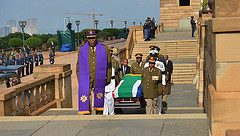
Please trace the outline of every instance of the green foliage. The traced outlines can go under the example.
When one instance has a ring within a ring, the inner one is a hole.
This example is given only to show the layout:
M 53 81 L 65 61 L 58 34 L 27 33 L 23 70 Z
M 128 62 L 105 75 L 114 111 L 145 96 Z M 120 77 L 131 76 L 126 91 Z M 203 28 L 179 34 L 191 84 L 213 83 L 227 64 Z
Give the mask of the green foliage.
M 42 45 L 42 40 L 36 37 L 30 37 L 32 38 L 28 38 L 25 42 L 25 45 L 29 45 L 30 48 L 36 48 Z
M 50 45 L 52 40 L 54 44 L 54 45 L 58 45 L 58 41 L 57 37 L 53 38 L 48 39 L 47 44 Z
M 115 28 L 106 28 L 101 31 L 103 32 L 107 32 L 111 33 L 112 36 L 114 36 L 118 37 L 120 32 L 120 30 Z
M 13 38 L 9 40 L 8 45 L 10 47 L 20 47 L 22 45 L 23 41 L 22 39 L 18 38 Z
M 110 32 L 104 31 L 100 31 L 102 32 L 98 33 L 98 37 L 101 38 L 107 39 L 108 37 L 112 37 L 112 34 Z
M 4 39 L 8 41 L 7 42 L 11 39 L 14 38 L 18 38 L 22 39 L 23 38 L 23 34 L 20 32 L 14 32 L 16 33 L 11 33 L 4 37 L 7 39 Z M 24 33 L 24 40 L 25 40 L 31 37 L 29 34 Z
M 201 7 L 208 7 L 208 3 L 207 0 L 203 0 L 202 4 L 201 2 Z

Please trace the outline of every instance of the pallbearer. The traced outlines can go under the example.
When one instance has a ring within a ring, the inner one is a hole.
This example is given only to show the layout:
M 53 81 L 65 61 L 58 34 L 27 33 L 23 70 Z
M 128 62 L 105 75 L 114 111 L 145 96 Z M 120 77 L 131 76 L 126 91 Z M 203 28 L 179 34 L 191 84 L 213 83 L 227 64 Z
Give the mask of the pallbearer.
M 54 55 L 53 50 L 50 50 L 49 59 L 50 64 L 54 64 Z
M 37 49 L 36 49 L 34 54 L 34 58 L 35 66 L 38 66 L 39 60 L 37 52 Z
M 34 73 L 33 72 L 33 64 L 34 62 L 33 57 L 33 53 L 30 49 L 29 54 L 29 60 L 30 70 L 30 74 Z
M 43 65 L 43 61 L 44 59 L 41 49 L 39 51 L 39 57 L 40 65 Z
M 144 68 L 145 63 L 143 62 L 142 61 L 142 57 L 143 55 L 139 53 L 138 52 L 135 56 L 136 58 L 136 62 L 132 63 L 130 72 L 133 74 L 141 74 Z
M 93 110 L 96 110 L 96 113 L 99 114 L 104 110 L 104 102 L 105 86 L 109 84 L 110 84 L 112 72 L 112 66 L 110 53 L 106 45 L 101 44 L 98 40 L 97 35 L 98 31 L 94 29 L 90 29 L 90 30 L 85 31 L 87 39 L 87 43 L 79 50 L 79 55 L 78 59 L 76 72 L 78 76 L 79 82 L 79 114 L 91 114 Z

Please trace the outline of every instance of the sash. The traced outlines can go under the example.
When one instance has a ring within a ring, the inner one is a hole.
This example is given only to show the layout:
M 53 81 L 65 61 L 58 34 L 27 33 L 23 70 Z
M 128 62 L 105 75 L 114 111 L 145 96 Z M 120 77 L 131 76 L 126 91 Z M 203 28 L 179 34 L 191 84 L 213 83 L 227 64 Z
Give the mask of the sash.
M 81 48 L 79 58 L 79 86 L 78 90 L 79 104 L 79 109 L 78 114 L 90 114 L 89 109 L 89 95 L 90 83 L 89 64 L 89 56 L 88 52 L 89 50 L 89 46 L 88 42 Z M 98 42 L 96 46 L 96 70 L 94 98 L 94 109 L 97 110 L 103 110 L 104 104 L 105 85 L 106 83 L 107 63 L 107 54 L 105 49 L 102 44 Z

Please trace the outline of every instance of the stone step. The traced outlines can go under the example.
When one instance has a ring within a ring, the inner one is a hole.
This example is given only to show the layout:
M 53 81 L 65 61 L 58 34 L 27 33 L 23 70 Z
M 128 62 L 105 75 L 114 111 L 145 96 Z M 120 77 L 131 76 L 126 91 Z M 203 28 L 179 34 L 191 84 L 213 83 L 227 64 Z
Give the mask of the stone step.
M 193 50 L 168 50 L 164 51 L 161 51 L 160 54 L 197 54 L 197 52 Z M 150 51 L 142 50 L 135 50 L 131 53 L 134 54 L 139 53 L 139 52 L 143 54 L 148 54 L 149 52 Z
M 168 107 L 166 111 L 166 114 L 204 114 L 204 109 L 199 107 Z
M 173 84 L 192 84 L 194 82 L 192 81 L 188 80 L 190 81 L 172 81 Z
M 166 109 L 166 114 L 164 114 L 160 115 L 161 116 L 168 116 L 167 114 L 179 114 L 179 117 L 184 116 L 184 114 L 205 114 L 203 108 L 193 107 L 168 107 L 167 111 Z M 87 119 L 88 116 L 81 116 L 79 115 L 78 114 L 78 109 L 68 108 L 54 108 L 50 109 L 44 113 L 40 115 L 40 117 L 43 116 L 63 116 L 63 115 L 69 118 L 74 115 L 77 115 L 79 116 L 78 117 L 79 118 L 83 117 L 83 118 Z M 101 117 L 98 119 L 103 119 L 109 117 L 111 116 L 106 116 L 103 118 L 103 116 L 99 115 L 89 115 L 93 117 Z M 124 115 L 115 115 L 111 117 L 115 118 L 114 117 L 120 118 L 127 115 L 126 114 Z M 127 113 L 132 115 L 128 115 L 129 116 L 135 116 L 136 114 Z M 142 116 L 141 114 L 136 115 L 138 116 Z M 160 116 L 158 115 L 156 115 L 156 116 Z
M 194 70 L 173 70 L 174 75 L 176 73 L 187 73 L 196 72 L 195 68 Z

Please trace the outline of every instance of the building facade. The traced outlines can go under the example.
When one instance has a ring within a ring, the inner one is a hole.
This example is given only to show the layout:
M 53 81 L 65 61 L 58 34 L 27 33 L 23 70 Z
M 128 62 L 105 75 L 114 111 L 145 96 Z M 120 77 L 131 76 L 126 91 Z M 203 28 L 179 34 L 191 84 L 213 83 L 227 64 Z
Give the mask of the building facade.
M 36 34 L 38 33 L 37 20 L 36 18 L 30 18 L 26 19 L 26 22 L 25 33 L 27 33 L 31 35 Z
M 163 23 L 164 29 L 164 31 L 178 31 L 191 30 L 191 26 L 190 22 L 191 16 L 195 16 L 193 17 L 196 18 L 199 16 L 199 11 L 201 8 L 201 0 L 160 0 L 160 15 L 159 22 L 160 24 Z

